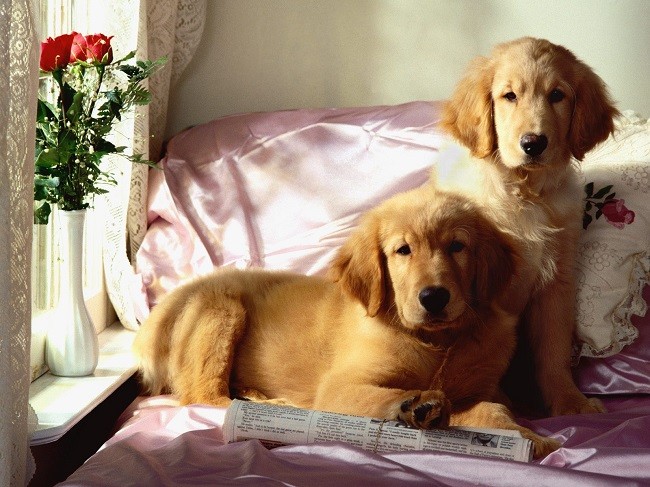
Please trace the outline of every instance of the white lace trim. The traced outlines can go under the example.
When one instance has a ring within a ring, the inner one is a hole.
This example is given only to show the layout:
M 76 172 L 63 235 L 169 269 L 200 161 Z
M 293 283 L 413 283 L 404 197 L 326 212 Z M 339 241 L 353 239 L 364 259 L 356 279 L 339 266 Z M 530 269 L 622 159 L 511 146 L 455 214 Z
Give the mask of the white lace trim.
M 609 346 L 602 348 L 595 348 L 585 341 L 581 342 L 574 347 L 574 364 L 579 356 L 602 358 L 613 355 L 621 351 L 624 347 L 633 343 L 639 335 L 639 330 L 631 323 L 631 316 L 636 315 L 642 317 L 646 314 L 648 306 L 643 297 L 643 289 L 650 281 L 650 255 L 640 255 L 635 257 L 635 263 L 630 275 L 628 293 L 622 301 L 611 314 L 611 318 L 614 325 L 614 332 L 613 339 Z

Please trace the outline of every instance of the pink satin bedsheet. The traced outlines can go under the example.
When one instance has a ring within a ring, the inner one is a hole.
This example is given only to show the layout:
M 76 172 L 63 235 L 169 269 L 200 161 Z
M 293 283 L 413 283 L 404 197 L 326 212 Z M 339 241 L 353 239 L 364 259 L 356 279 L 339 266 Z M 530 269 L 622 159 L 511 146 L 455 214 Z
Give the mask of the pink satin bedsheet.
M 521 422 L 541 433 L 551 435 L 564 443 L 563 447 L 541 460 L 530 464 L 452 454 L 428 452 L 411 452 L 376 454 L 340 443 L 328 443 L 289 446 L 266 450 L 257 440 L 224 445 L 221 430 L 225 410 L 201 405 L 181 407 L 155 406 L 156 398 L 147 400 L 128 423 L 61 486 L 157 486 L 224 485 L 345 486 L 443 485 L 448 486 L 482 485 L 501 486 L 575 486 L 604 487 L 640 485 L 650 485 L 650 396 L 625 398 L 607 398 L 608 414 L 550 418 Z

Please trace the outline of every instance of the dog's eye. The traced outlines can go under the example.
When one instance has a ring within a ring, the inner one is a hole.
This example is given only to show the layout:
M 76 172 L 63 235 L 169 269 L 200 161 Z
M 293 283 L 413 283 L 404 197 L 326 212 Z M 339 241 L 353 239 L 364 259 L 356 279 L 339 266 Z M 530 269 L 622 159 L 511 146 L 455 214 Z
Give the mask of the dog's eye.
M 455 240 L 450 244 L 448 249 L 449 253 L 455 253 L 460 252 L 465 248 L 465 244 L 459 241 Z
M 557 103 L 561 101 L 565 98 L 565 96 L 564 92 L 558 89 L 554 89 L 549 95 L 549 99 L 550 103 Z
M 505 99 L 512 102 L 516 100 L 517 98 L 516 94 L 513 92 L 509 92 L 504 95 L 504 97 Z
M 409 255 L 411 252 L 410 246 L 407 244 L 405 244 L 403 245 L 397 249 L 396 253 L 400 254 L 401 255 Z

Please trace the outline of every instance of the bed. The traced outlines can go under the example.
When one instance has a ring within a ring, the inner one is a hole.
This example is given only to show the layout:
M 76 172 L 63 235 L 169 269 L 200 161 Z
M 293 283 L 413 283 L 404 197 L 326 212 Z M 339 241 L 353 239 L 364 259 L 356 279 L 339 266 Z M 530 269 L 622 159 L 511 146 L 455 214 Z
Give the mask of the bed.
M 617 121 L 617 132 L 588 155 L 581 165 L 585 180 L 584 230 L 576 266 L 579 284 L 577 308 L 578 330 L 574 349 L 575 379 L 583 393 L 600 397 L 609 411 L 604 414 L 546 418 L 520 417 L 520 422 L 538 432 L 561 440 L 563 447 L 542 459 L 526 463 L 434 452 L 371 453 L 339 442 L 284 446 L 269 450 L 256 440 L 224 445 L 222 431 L 225 410 L 204 405 L 178 406 L 171 396 L 144 397 L 126 413 L 121 429 L 61 485 L 337 485 L 583 485 L 587 486 L 650 485 L 650 316 L 646 314 L 650 272 L 649 180 L 650 176 L 650 122 L 630 111 Z M 441 108 L 438 102 L 413 102 L 400 105 L 343 109 L 300 110 L 234 115 L 188 129 L 171 139 L 159 170 L 150 171 L 147 233 L 136 259 L 138 281 L 132 296 L 141 320 L 165 293 L 190 277 L 206 273 L 218 266 L 261 267 L 319 274 L 365 210 L 394 193 L 423 184 L 431 167 L 451 143 L 435 128 Z

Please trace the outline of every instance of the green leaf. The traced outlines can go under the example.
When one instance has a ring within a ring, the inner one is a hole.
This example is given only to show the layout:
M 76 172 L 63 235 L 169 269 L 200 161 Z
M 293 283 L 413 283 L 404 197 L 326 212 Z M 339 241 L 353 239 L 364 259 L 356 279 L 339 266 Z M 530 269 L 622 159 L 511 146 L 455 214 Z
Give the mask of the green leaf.
M 41 123 L 37 124 L 36 131 L 36 150 L 37 152 L 43 149 L 44 147 L 55 146 L 58 144 L 58 125 L 55 120 L 54 125 L 47 123 Z M 41 140 L 43 144 L 39 143 Z
M 64 113 L 66 113 L 72 104 L 75 96 L 77 92 L 73 87 L 66 83 L 64 83 L 61 87 L 60 91 L 60 95 L 62 103 L 62 108 Z
M 56 148 L 52 148 L 49 150 L 58 150 L 58 155 L 60 163 L 64 164 L 72 157 L 77 153 L 79 144 L 76 134 L 71 130 L 65 130 L 59 134 L 58 144 Z
M 156 162 L 149 160 L 143 158 L 143 154 L 136 153 L 126 157 L 133 163 L 135 163 L 144 164 L 148 166 L 156 169 L 160 169 L 157 162 Z
M 129 79 L 130 80 L 135 77 L 139 75 L 142 71 L 138 67 L 131 65 L 123 65 L 118 67 L 118 69 L 126 74 Z
M 79 119 L 81 113 L 83 109 L 83 102 L 85 95 L 81 92 L 76 92 L 73 98 L 72 103 L 66 112 L 67 121 L 72 124 L 76 124 Z
M 115 89 L 105 92 L 106 99 L 110 102 L 118 104 L 122 104 L 122 100 L 121 93 L 119 89 L 115 88 Z
M 46 101 L 39 99 L 37 107 L 37 122 L 47 124 L 46 120 L 58 120 L 55 114 L 56 108 L 52 104 Z
M 48 196 L 48 194 L 44 186 L 39 185 L 35 183 L 34 190 L 34 200 L 36 201 L 45 200 Z
M 51 72 L 52 76 L 55 80 L 59 86 L 61 86 L 63 82 L 63 69 L 57 69 Z
M 597 199 L 602 198 L 612 189 L 613 185 L 608 185 L 601 189 L 595 194 L 593 196 L 594 199 Z
M 586 194 L 588 198 L 591 198 L 593 194 L 594 184 L 595 183 L 591 182 L 587 184 L 586 184 L 584 188 Z
M 95 145 L 95 153 L 100 152 L 104 153 L 105 154 L 112 153 L 116 152 L 116 146 L 112 143 L 111 142 L 104 139 L 100 139 Z
M 35 186 L 40 187 L 55 188 L 59 186 L 59 179 L 58 177 L 46 178 L 38 177 L 40 178 L 35 178 Z
M 47 224 L 49 219 L 49 215 L 51 214 L 51 208 L 49 202 L 44 202 L 34 210 L 34 224 Z
M 593 220 L 592 216 L 587 213 L 584 213 L 583 216 L 583 229 L 587 229 L 588 226 L 592 221 Z
M 35 165 L 41 167 L 52 167 L 58 164 L 60 159 L 59 156 L 59 152 L 57 148 L 53 147 L 39 152 L 35 160 Z
M 139 82 L 149 77 L 156 71 L 163 66 L 167 61 L 167 57 L 162 57 L 154 61 L 146 60 L 140 60 L 136 61 L 136 65 L 139 70 L 139 72 L 132 75 L 130 79 L 131 82 Z
M 120 64 L 131 59 L 135 57 L 136 51 L 137 50 L 134 50 L 130 52 L 122 58 L 116 61 L 114 61 L 114 64 Z
M 112 102 L 109 102 L 108 107 L 110 114 L 119 121 L 121 121 L 121 110 L 123 106 L 120 102 L 120 104 Z
M 124 103 L 121 94 L 120 90 L 114 89 L 104 93 L 107 101 L 100 109 L 100 113 L 104 114 L 110 119 L 116 118 L 117 120 L 121 120 L 121 113 L 124 108 Z
M 151 101 L 152 97 L 149 91 L 142 87 L 138 86 L 134 88 L 132 102 L 137 105 L 148 105 Z

